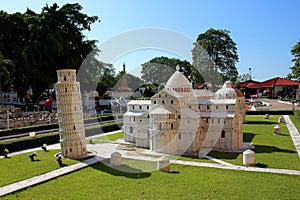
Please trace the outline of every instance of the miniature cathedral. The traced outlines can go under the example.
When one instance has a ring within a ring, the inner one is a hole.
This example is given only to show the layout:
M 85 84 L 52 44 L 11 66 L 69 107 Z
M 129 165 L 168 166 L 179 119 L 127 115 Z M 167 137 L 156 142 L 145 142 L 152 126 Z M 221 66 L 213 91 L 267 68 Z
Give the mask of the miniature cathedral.
M 147 148 L 152 151 L 177 155 L 188 154 L 205 154 L 212 150 L 225 151 L 237 151 L 243 149 L 243 141 L 242 124 L 245 117 L 245 99 L 243 93 L 234 87 L 230 81 L 225 82 L 222 88 L 218 90 L 215 94 L 207 90 L 201 90 L 193 89 L 191 83 L 183 74 L 177 65 L 177 69 L 167 82 L 164 88 L 148 100 L 133 100 L 128 103 L 127 111 L 124 115 L 124 123 L 123 127 L 124 135 L 124 140 L 127 142 L 135 143 L 137 147 Z
M 76 81 L 76 70 L 70 69 L 66 69 L 62 70 L 57 70 L 58 81 L 55 85 L 57 105 L 57 109 L 59 129 L 60 141 L 62 153 L 63 156 L 69 158 L 79 158 L 87 155 L 87 152 L 85 140 L 85 135 L 83 119 L 82 103 L 81 98 L 80 87 L 80 83 Z

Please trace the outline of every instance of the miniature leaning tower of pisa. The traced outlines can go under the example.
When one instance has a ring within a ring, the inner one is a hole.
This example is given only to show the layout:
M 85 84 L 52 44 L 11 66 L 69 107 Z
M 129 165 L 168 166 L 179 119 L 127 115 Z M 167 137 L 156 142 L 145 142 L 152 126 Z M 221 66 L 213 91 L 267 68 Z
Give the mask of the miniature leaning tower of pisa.
M 87 152 L 85 140 L 85 135 L 83 119 L 82 103 L 81 98 L 80 87 L 80 83 L 76 81 L 76 70 L 70 69 L 65 69 L 61 70 L 57 70 L 58 81 L 55 86 L 56 93 L 57 109 L 59 129 L 60 141 L 62 153 L 64 157 L 71 158 L 79 158 L 85 156 Z

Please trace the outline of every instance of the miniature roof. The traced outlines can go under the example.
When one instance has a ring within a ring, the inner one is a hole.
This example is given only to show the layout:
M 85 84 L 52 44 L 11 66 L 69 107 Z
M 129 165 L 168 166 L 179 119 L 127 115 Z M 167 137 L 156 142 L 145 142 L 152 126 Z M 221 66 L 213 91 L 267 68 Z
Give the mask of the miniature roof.
M 180 109 L 180 113 L 182 116 L 182 118 L 186 118 L 199 119 L 200 117 L 200 115 L 196 112 L 191 109 L 187 108 L 182 108 L 184 109 Z
M 193 90 L 193 91 L 196 97 L 214 97 L 215 94 L 212 92 L 208 90 L 204 89 L 197 89 Z
M 194 105 L 196 104 L 201 105 L 210 105 L 215 104 L 213 105 L 224 104 L 234 104 L 236 103 L 236 99 L 213 99 L 209 100 L 193 100 L 189 102 Z
M 262 82 L 247 86 L 249 88 L 261 88 L 266 87 L 283 86 L 296 86 L 300 85 L 300 82 L 287 79 L 278 77 L 276 77 L 271 79 L 270 79 Z
M 236 97 L 236 92 L 234 88 L 232 88 L 232 82 L 230 81 L 226 81 L 223 85 L 221 89 L 218 90 L 215 94 L 215 98 L 218 99 L 235 99 Z
M 157 107 L 150 111 L 149 113 L 152 114 L 170 114 L 174 112 L 171 112 L 171 111 L 167 109 L 162 106 L 158 107 Z
M 123 115 L 126 116 L 142 116 L 140 115 L 144 114 L 145 111 L 138 111 L 134 112 L 132 111 L 128 111 Z
M 130 101 L 129 101 L 127 105 L 151 105 L 151 100 L 132 100 Z
M 169 90 L 174 90 L 180 88 L 184 89 L 185 88 L 192 89 L 192 84 L 190 82 L 180 70 L 179 66 L 176 67 L 176 72 L 170 77 L 165 86 L 166 89 Z
M 216 118 L 234 118 L 235 113 L 233 112 L 202 112 L 199 114 L 203 117 Z

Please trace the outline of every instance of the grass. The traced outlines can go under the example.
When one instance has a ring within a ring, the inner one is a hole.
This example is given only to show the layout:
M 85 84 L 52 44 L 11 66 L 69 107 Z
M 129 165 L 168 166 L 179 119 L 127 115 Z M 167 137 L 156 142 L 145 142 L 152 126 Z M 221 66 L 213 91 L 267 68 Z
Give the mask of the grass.
M 279 116 L 270 116 L 270 120 L 264 119 L 264 116 L 247 116 L 247 121 L 251 123 L 243 124 L 244 141 L 248 142 L 252 142 L 255 147 L 253 150 L 256 154 L 256 160 L 258 164 L 257 166 L 260 167 L 276 168 L 300 170 L 300 161 L 297 153 L 286 126 L 285 123 L 280 124 L 282 134 L 278 135 L 273 135 L 273 127 L 278 124 L 277 120 Z M 242 153 L 231 153 L 215 152 L 211 152 L 209 155 L 220 159 L 227 162 L 238 165 L 242 165 L 243 161 L 243 157 Z M 250 122 L 262 122 L 256 124 Z
M 163 173 L 156 171 L 150 173 L 142 171 L 138 168 L 140 161 L 125 161 L 123 166 L 114 169 L 106 165 L 99 163 L 70 174 L 57 178 L 37 186 L 28 188 L 26 190 L 5 196 L 3 199 L 88 199 L 300 199 L 299 186 L 300 176 L 295 176 L 275 174 L 251 172 L 237 171 L 195 167 L 182 165 L 171 165 L 172 173 Z M 133 170 L 130 172 L 118 171 L 126 169 Z M 155 166 L 155 163 L 149 162 L 149 166 Z
M 124 138 L 124 133 L 121 131 L 113 134 L 111 134 L 104 136 L 93 137 L 92 139 L 92 143 L 94 144 L 98 144 L 107 143 L 113 141 L 115 141 L 121 138 Z M 87 139 L 86 142 L 89 143 L 90 141 L 90 139 Z
M 30 178 L 56 169 L 60 168 L 54 156 L 55 153 L 60 152 L 60 150 L 51 150 L 47 152 L 43 151 L 37 151 L 38 155 L 35 159 L 37 161 L 31 162 L 29 155 L 32 153 L 27 153 L 14 156 L 5 159 L 5 158 L 0 159 L 0 169 L 1 175 L 0 182 L 0 186 L 3 186 L 12 183 Z M 71 165 L 79 161 L 68 159 L 63 159 L 63 163 L 66 165 Z

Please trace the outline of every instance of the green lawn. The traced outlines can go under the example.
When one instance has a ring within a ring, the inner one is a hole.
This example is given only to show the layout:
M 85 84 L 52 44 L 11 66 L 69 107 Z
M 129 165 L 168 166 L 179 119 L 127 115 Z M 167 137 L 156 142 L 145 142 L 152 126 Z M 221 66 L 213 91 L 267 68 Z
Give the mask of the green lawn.
M 3 199 L 300 199 L 299 186 L 300 176 L 296 176 L 273 174 L 215 169 L 209 168 L 203 168 L 180 165 L 171 165 L 172 173 L 163 173 L 156 171 L 150 173 L 141 171 L 137 168 L 140 161 L 124 161 L 124 165 L 118 169 L 126 170 L 130 169 L 132 173 L 127 173 L 114 169 L 102 164 L 96 164 L 78 171 L 55 179 L 28 189 L 5 196 Z M 155 167 L 156 163 L 149 162 L 149 167 Z
M 92 139 L 92 143 L 95 144 L 99 144 L 106 143 L 111 141 L 115 141 L 121 138 L 124 138 L 124 133 L 121 131 L 113 134 L 111 134 L 104 136 L 93 137 Z M 86 142 L 89 143 L 90 139 L 87 139 Z
M 36 161 L 32 162 L 28 156 L 32 153 L 27 153 L 14 156 L 5 159 L 5 158 L 0 159 L 0 169 L 1 175 L 0 182 L 0 186 L 2 186 L 19 181 L 23 180 L 60 168 L 56 160 L 55 153 L 60 152 L 60 150 L 50 150 L 49 152 L 41 151 L 37 151 L 38 155 L 35 159 Z M 75 163 L 79 161 L 68 159 L 63 159 L 63 163 L 66 165 L 70 165 Z
M 252 150 L 256 153 L 256 160 L 258 163 L 258 167 L 280 168 L 287 169 L 293 169 L 300 170 L 300 160 L 297 153 L 285 123 L 280 124 L 282 131 L 282 135 L 273 135 L 273 126 L 278 125 L 277 120 L 279 116 L 270 116 L 270 120 L 264 119 L 264 116 L 247 116 L 248 124 L 243 124 L 244 141 L 252 142 L 255 147 L 256 148 Z M 209 155 L 213 156 L 227 162 L 238 165 L 242 165 L 243 159 L 242 153 L 231 153 L 211 152 Z

